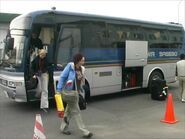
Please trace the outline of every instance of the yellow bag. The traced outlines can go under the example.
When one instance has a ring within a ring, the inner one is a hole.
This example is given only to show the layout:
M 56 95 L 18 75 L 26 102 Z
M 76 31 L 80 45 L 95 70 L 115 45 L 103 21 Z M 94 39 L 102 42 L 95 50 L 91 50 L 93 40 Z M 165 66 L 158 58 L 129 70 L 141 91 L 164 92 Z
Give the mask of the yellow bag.
M 58 116 L 58 117 L 63 118 L 64 116 L 64 107 L 62 97 L 60 93 L 56 93 L 55 96 L 55 100 L 57 108 Z

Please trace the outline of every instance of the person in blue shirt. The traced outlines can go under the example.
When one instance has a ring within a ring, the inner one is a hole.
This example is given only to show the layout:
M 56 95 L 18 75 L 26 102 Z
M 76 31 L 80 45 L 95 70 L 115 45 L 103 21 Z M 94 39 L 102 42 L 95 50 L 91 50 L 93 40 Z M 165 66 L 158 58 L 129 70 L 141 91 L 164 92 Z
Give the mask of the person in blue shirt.
M 82 132 L 84 138 L 89 138 L 93 136 L 93 134 L 88 130 L 86 128 L 82 120 L 82 119 L 79 106 L 78 103 L 79 99 L 78 96 L 79 98 L 78 92 L 79 94 L 82 88 L 81 86 L 85 83 L 85 79 L 84 76 L 85 68 L 81 65 L 83 65 L 85 61 L 85 57 L 81 54 L 79 53 L 75 55 L 73 59 L 73 62 L 69 62 L 61 73 L 59 81 L 57 85 L 57 92 L 58 92 L 62 93 L 62 89 L 67 90 L 65 94 L 68 94 L 69 91 L 74 92 L 74 96 L 77 98 L 70 101 L 66 101 L 67 105 L 65 109 L 64 116 L 64 117 L 61 124 L 60 129 L 61 130 L 63 134 L 69 135 L 72 133 L 68 130 L 69 124 L 69 122 L 72 117 L 74 117 L 78 127 Z M 76 90 L 77 91 L 72 91 L 72 90 Z M 63 98 L 64 100 L 65 102 L 65 98 Z

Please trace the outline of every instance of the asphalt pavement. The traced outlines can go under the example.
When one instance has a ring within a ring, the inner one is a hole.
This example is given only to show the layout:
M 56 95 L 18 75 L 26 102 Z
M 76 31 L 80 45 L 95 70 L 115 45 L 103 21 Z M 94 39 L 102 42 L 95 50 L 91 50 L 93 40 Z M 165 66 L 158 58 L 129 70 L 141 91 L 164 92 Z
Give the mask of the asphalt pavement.
M 185 103 L 182 103 L 178 98 L 177 91 L 178 93 L 178 82 L 169 85 L 169 91 L 172 95 L 172 100 L 174 112 L 175 120 L 179 120 L 177 123 L 171 124 L 160 122 L 161 119 L 165 119 L 166 108 L 168 99 L 165 101 L 159 101 L 151 100 L 150 94 L 143 93 L 142 90 L 136 91 L 131 91 L 127 92 L 101 96 L 97 97 L 93 97 L 91 101 L 88 104 L 86 110 L 82 111 L 83 120 L 88 129 L 93 132 L 94 136 L 93 135 L 92 139 L 185 139 Z M 73 118 L 70 123 L 70 131 L 73 133 L 69 136 L 61 134 L 59 129 L 60 125 L 61 119 L 57 117 L 55 103 L 50 103 L 50 109 L 48 113 L 42 112 L 39 108 L 39 103 L 34 103 L 30 104 L 24 103 L 18 103 L 6 98 L 4 94 L 0 90 L 0 139 L 29 139 L 33 137 L 34 126 L 35 124 L 35 117 L 37 113 L 41 114 L 42 123 L 45 130 L 44 133 L 47 139 L 82 139 L 82 133 L 78 129 Z

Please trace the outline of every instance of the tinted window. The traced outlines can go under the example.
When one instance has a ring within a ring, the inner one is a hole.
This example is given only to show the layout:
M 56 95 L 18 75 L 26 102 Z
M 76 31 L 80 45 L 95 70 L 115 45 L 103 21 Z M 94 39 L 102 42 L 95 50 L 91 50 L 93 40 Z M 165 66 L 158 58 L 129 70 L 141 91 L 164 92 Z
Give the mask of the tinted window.
M 59 37 L 58 47 L 57 54 L 57 64 L 61 64 L 61 65 L 65 64 L 70 61 L 75 53 L 79 52 L 79 49 L 81 45 L 81 33 L 79 28 L 74 28 L 64 27 L 66 28 L 62 28 L 62 32 L 60 36 Z

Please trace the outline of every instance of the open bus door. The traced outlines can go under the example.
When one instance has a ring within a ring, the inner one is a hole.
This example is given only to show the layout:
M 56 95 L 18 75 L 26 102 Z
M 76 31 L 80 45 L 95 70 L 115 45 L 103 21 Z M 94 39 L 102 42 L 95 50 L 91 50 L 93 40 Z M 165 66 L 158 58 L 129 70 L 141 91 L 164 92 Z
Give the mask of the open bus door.
M 54 97 L 55 92 L 54 87 L 53 72 L 54 54 L 53 56 L 54 48 L 54 29 L 52 26 L 46 27 L 47 26 L 42 27 L 42 25 L 39 25 L 40 28 L 39 37 L 42 40 L 43 48 L 44 49 L 47 51 L 47 59 L 49 63 L 48 80 L 48 97 L 49 99 Z M 31 47 L 30 42 L 27 51 L 27 56 L 26 65 L 27 65 L 25 69 L 25 78 L 26 84 L 25 84 L 27 96 L 27 101 L 32 101 L 40 99 L 36 94 L 38 90 L 37 88 L 38 82 L 39 81 L 32 78 L 33 74 L 31 68 L 31 63 L 33 59 L 31 58 L 30 47 Z M 38 54 L 38 49 L 35 49 L 35 58 Z
M 122 89 L 130 88 L 141 87 L 142 85 L 143 71 L 143 67 L 147 64 L 148 50 L 148 42 L 146 41 L 132 41 L 128 40 L 130 41 L 126 41 L 125 56 L 125 60 L 123 66 L 123 70 L 122 75 L 123 73 Z

